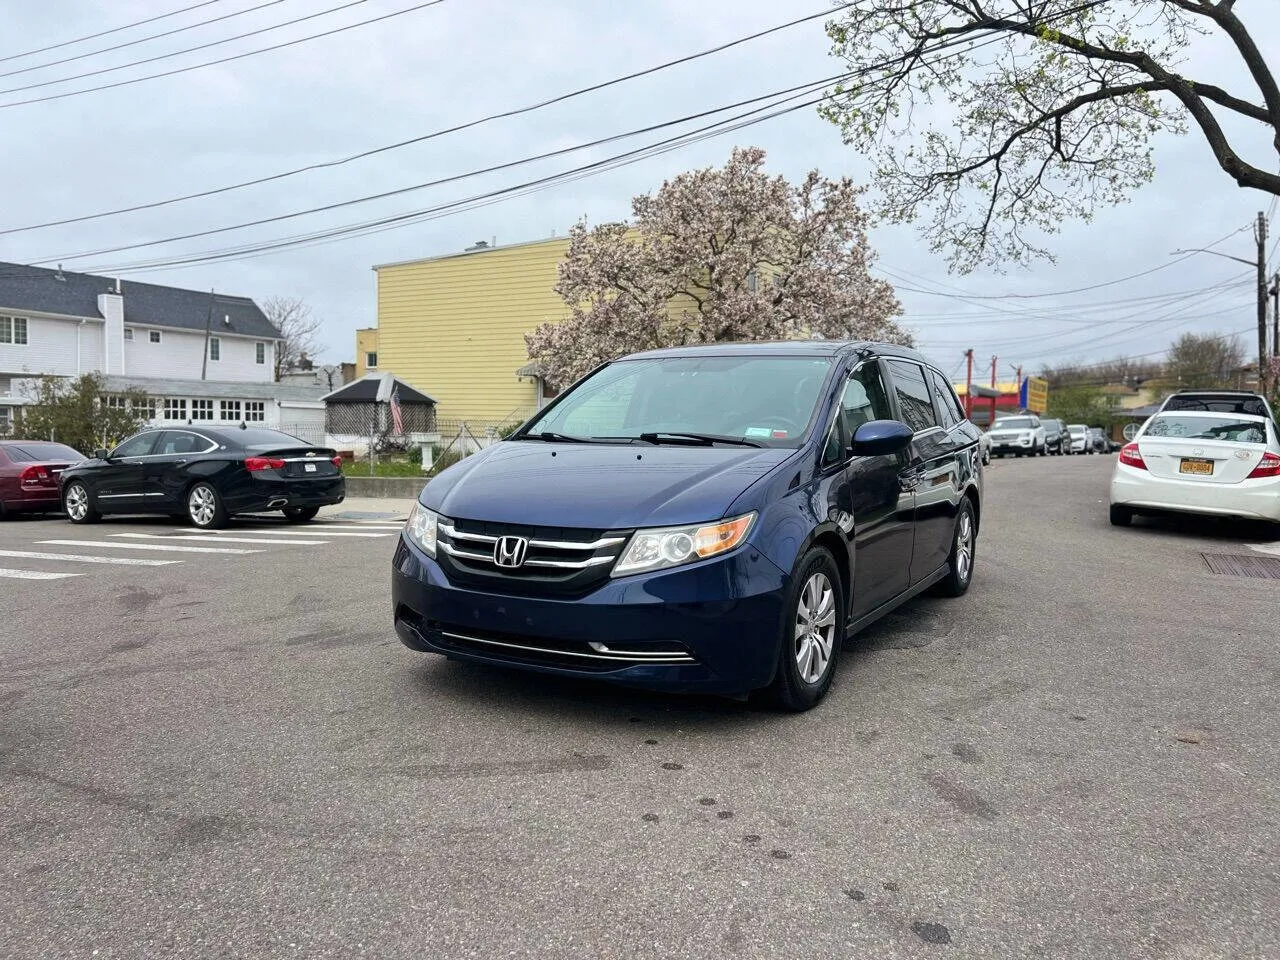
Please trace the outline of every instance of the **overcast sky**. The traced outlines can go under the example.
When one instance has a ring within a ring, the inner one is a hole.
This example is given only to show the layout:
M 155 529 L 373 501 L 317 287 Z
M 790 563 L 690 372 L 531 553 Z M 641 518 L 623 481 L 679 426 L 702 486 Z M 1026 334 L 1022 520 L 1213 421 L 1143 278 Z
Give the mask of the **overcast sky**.
M 336 7 L 353 0 L 218 0 L 151 24 L 27 57 L 13 55 L 191 6 L 198 0 L 0 0 L 0 75 L 0 91 L 0 107 L 0 230 L 153 202 L 335 159 L 531 103 L 682 56 L 825 8 L 825 1 L 688 0 L 450 0 L 343 32 L 215 66 L 102 91 L 23 105 L 6 104 L 122 81 L 274 45 L 417 6 L 423 0 L 359 0 L 347 9 L 201 51 L 64 83 L 47 83 L 211 42 Z M 868 167 L 811 108 L 552 189 L 381 232 L 244 259 L 141 272 L 121 269 L 138 261 L 182 257 L 430 208 L 587 164 L 671 134 L 657 133 L 461 182 L 250 229 L 115 253 L 74 256 L 243 223 L 423 183 L 617 134 L 828 77 L 840 70 L 817 20 L 715 55 L 554 106 L 355 162 L 213 197 L 67 226 L 0 235 L 0 259 L 23 262 L 60 258 L 67 268 L 255 297 L 302 296 L 324 320 L 325 361 L 353 359 L 353 329 L 375 323 L 373 264 L 458 252 L 478 240 L 514 243 L 562 234 L 584 214 L 594 223 L 627 216 L 631 197 L 688 168 L 722 163 L 735 143 L 763 146 L 771 170 L 796 179 L 811 167 L 865 181 Z M 1271 198 L 1242 191 L 1218 171 L 1203 140 L 1190 136 L 1157 142 L 1158 178 L 1123 207 L 1106 211 L 1090 224 L 1068 223 L 1052 244 L 1058 263 L 956 277 L 909 227 L 876 228 L 871 240 L 894 281 L 944 295 L 898 291 L 922 348 L 945 369 L 959 369 L 966 346 L 986 365 L 998 353 L 1004 379 L 1014 368 L 1159 351 L 1182 330 L 1228 332 L 1253 324 L 1253 286 L 1243 265 L 1206 254 L 1133 281 L 1071 296 L 975 303 L 953 295 L 1042 294 L 1109 281 L 1168 263 L 1173 249 L 1208 245 L 1249 224 Z M 1186 73 L 1258 99 L 1232 52 L 1218 41 L 1201 41 Z M 1280 64 L 1280 3 L 1259 0 L 1239 7 L 1272 63 Z M 30 68 L 239 11 L 245 13 L 165 38 L 37 70 Z M 1260 132 L 1234 123 L 1260 163 L 1274 165 L 1275 155 Z M 1243 231 L 1216 249 L 1251 258 L 1251 235 Z M 1142 302 L 1138 299 L 1216 286 L 1224 288 L 1186 299 Z

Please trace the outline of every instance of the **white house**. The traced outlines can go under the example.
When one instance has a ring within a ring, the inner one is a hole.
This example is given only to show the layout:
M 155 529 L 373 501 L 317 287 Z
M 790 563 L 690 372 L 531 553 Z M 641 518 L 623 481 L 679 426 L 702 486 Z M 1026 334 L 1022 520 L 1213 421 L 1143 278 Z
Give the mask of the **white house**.
M 328 387 L 275 383 L 274 362 L 281 335 L 252 299 L 0 262 L 0 433 L 12 424 L 14 408 L 28 402 L 34 378 L 45 375 L 73 377 L 92 372 L 104 374 L 108 392 L 137 388 L 153 399 L 147 413 L 153 422 L 261 423 L 267 426 L 324 432 L 324 406 L 318 400 Z

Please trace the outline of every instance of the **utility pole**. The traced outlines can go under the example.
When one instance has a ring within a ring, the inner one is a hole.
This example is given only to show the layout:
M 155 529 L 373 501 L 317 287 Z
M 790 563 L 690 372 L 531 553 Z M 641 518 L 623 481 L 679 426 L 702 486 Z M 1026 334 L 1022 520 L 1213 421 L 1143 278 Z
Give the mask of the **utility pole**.
M 965 351 L 967 366 L 966 380 L 965 413 L 966 419 L 972 419 L 973 366 L 974 364 L 974 352 L 972 348 Z M 1280 283 L 1280 275 L 1278 275 L 1278 283 Z
M 998 396 L 996 395 L 997 383 L 998 356 L 993 356 L 991 362 L 991 387 L 993 391 L 990 408 L 990 415 L 988 427 L 994 424 L 996 417 Z
M 1259 212 L 1255 231 L 1257 243 L 1257 306 L 1258 328 L 1258 392 L 1266 396 L 1268 392 L 1266 380 L 1267 352 L 1267 332 L 1268 292 L 1266 278 L 1266 267 L 1267 253 L 1266 249 L 1268 225 L 1265 213 Z
M 1276 272 L 1271 292 L 1273 299 L 1273 311 L 1272 315 L 1273 325 L 1272 344 L 1272 358 L 1280 358 L 1280 272 Z

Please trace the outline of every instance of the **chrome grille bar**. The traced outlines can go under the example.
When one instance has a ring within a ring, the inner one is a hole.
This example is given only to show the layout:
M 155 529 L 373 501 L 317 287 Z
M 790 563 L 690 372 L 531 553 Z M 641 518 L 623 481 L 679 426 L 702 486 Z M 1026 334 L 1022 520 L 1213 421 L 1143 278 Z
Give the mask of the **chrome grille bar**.
M 447 638 L 465 642 L 498 647 L 542 655 L 574 657 L 591 661 L 605 661 L 637 664 L 642 663 L 664 663 L 671 664 L 696 663 L 695 658 L 684 652 L 666 652 L 654 655 L 618 652 L 614 653 L 588 653 L 502 641 L 445 631 L 440 634 Z
M 570 551 L 574 550 L 593 551 L 609 546 L 613 546 L 624 543 L 625 537 L 606 537 L 592 542 L 562 541 L 529 539 L 528 543 L 531 548 L 548 549 Z M 438 526 L 438 531 L 453 540 L 461 540 L 492 545 L 497 543 L 500 537 L 456 530 L 454 526 L 441 522 Z
M 526 560 L 520 568 L 543 568 L 577 570 L 614 562 L 617 557 L 612 556 L 593 557 L 578 561 Z M 453 557 L 492 564 L 494 560 L 492 553 L 486 554 L 476 553 L 459 549 L 446 541 L 440 540 L 439 545 L 442 550 Z

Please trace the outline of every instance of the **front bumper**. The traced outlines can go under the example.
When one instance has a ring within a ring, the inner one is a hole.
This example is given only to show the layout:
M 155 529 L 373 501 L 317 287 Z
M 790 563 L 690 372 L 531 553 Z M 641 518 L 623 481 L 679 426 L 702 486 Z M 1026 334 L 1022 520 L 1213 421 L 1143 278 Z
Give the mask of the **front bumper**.
M 1012 452 L 1023 452 L 1034 449 L 1035 443 L 1034 438 L 993 438 L 991 442 L 991 449 L 993 453 Z
M 739 694 L 766 686 L 772 679 L 777 660 L 786 575 L 750 545 L 730 555 L 683 568 L 607 580 L 582 597 L 518 596 L 484 592 L 450 583 L 439 565 L 402 536 L 393 559 L 393 605 L 396 631 L 407 647 L 456 659 L 504 665 L 543 673 L 599 679 L 628 685 L 670 691 Z
M 1149 473 L 1118 462 L 1111 482 L 1109 503 L 1139 511 L 1149 510 L 1247 518 L 1280 522 L 1280 478 L 1262 478 L 1230 484 L 1156 477 Z

